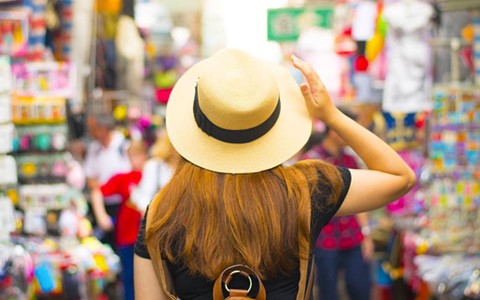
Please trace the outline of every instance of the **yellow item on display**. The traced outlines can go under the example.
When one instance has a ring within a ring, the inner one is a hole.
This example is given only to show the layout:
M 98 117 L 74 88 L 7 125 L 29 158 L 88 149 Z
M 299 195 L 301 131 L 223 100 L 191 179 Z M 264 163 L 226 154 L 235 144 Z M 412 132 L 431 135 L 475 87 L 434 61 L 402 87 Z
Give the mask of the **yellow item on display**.
M 475 37 L 474 28 L 473 24 L 470 24 L 466 26 L 461 30 L 461 35 L 464 40 L 469 43 L 472 43 Z
M 104 13 L 119 14 L 121 10 L 122 5 L 122 1 L 120 0 L 97 0 L 96 3 L 96 11 L 99 13 Z
M 92 234 L 93 230 L 92 226 L 89 220 L 85 218 L 82 218 L 80 221 L 78 232 L 79 239 L 80 238 L 84 238 L 89 236 Z
M 371 39 L 367 42 L 366 47 L 366 57 L 369 62 L 371 62 L 375 60 L 382 51 L 384 47 L 385 42 L 385 38 L 381 33 L 377 31 Z
M 126 107 L 122 105 L 119 105 L 114 109 L 113 114 L 114 118 L 118 121 L 124 121 L 127 115 L 127 109 Z
M 105 257 L 102 255 L 96 254 L 98 255 L 94 255 L 94 258 L 95 264 L 100 271 L 105 274 L 108 274 L 109 269 L 107 264 L 106 261 Z
M 11 200 L 11 201 L 14 206 L 18 206 L 19 199 L 17 190 L 13 189 L 11 189 L 6 192 L 7 197 Z
M 429 246 L 427 242 L 426 241 L 422 241 L 417 247 L 416 249 L 416 253 L 419 255 L 426 254 L 428 252 Z
M 28 177 L 33 176 L 37 171 L 36 165 L 33 163 L 26 163 L 21 166 L 21 170 L 23 174 L 24 175 Z

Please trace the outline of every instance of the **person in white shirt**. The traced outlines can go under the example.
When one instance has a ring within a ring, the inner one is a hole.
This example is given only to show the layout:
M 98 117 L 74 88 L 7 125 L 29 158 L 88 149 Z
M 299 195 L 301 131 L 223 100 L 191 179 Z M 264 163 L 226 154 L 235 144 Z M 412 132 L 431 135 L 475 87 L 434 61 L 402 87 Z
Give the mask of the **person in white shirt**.
M 146 208 L 152 199 L 159 190 L 168 183 L 174 172 L 179 156 L 177 152 L 173 147 L 168 136 L 165 131 L 157 140 L 151 149 L 152 158 L 147 161 L 142 172 L 142 178 L 140 182 L 131 194 L 131 201 L 136 206 L 139 211 L 145 212 Z
M 87 180 L 87 184 L 90 194 L 99 189 L 101 185 L 107 182 L 113 175 L 130 171 L 131 167 L 127 155 L 128 142 L 120 132 L 115 131 L 115 120 L 111 114 L 94 114 L 87 117 L 87 125 L 90 136 L 94 139 L 88 147 L 84 163 L 84 169 Z M 101 241 L 110 244 L 114 246 L 113 223 L 110 218 L 115 218 L 122 198 L 118 196 L 105 198 L 103 205 L 92 205 L 92 209 L 99 210 L 92 213 L 96 216 L 102 216 L 95 218 L 96 225 L 103 231 Z

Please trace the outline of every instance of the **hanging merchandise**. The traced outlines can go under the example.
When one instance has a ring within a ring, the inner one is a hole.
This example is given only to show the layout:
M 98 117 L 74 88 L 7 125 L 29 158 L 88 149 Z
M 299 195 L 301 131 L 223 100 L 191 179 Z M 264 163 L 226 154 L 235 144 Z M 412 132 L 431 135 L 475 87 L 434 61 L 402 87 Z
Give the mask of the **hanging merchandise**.
M 427 31 L 433 12 L 431 5 L 418 0 L 413 0 L 409 1 L 399 1 L 385 6 L 383 15 L 388 25 L 388 71 L 385 83 L 385 87 L 383 101 L 383 110 L 389 112 L 396 112 L 411 113 L 429 110 L 431 109 L 431 79 L 429 78 L 430 52 Z
M 441 254 L 453 252 L 474 253 L 480 252 L 480 133 L 480 91 L 473 87 L 445 87 L 435 87 L 434 106 L 430 129 L 430 153 L 432 184 L 425 190 L 425 209 L 419 223 L 421 227 L 419 236 L 433 253 Z
M 352 36 L 355 41 L 362 43 L 364 43 L 369 40 L 374 36 L 375 28 L 375 21 L 377 14 L 377 9 L 375 1 L 367 0 L 358 1 L 358 2 L 355 6 L 355 11 L 352 24 Z M 365 47 L 359 47 L 359 49 L 364 49 L 356 52 L 361 55 L 365 55 Z
M 27 8 L 20 7 L 18 8 L 1 9 L 0 14 L 0 29 L 1 33 L 0 44 L 0 54 L 7 55 L 14 57 L 26 56 L 28 50 L 29 32 L 29 24 L 30 10 Z
M 123 89 L 125 89 L 132 94 L 132 96 L 140 97 L 143 85 L 145 54 L 145 45 L 133 18 L 128 16 L 121 15 L 118 22 L 117 34 L 115 40 L 116 48 L 118 52 L 119 67 L 118 86 Z
M 474 57 L 475 73 L 475 83 L 480 86 L 480 17 L 477 17 L 473 19 L 474 36 L 473 44 L 474 54 L 473 52 Z
M 31 12 L 30 21 L 30 28 L 28 41 L 29 43 L 28 56 L 29 60 L 42 60 L 44 56 L 45 48 L 46 26 L 46 6 L 47 0 L 24 0 L 24 5 L 28 6 Z
M 382 51 L 384 47 L 386 34 L 387 34 L 387 25 L 384 19 L 383 14 L 383 5 L 384 7 L 383 1 L 377 1 L 377 12 L 375 24 L 375 30 L 372 37 L 367 41 L 366 48 L 366 55 L 367 59 L 371 62 L 375 60 Z
M 359 55 L 355 58 L 354 67 L 353 78 L 353 82 L 355 89 L 356 94 L 355 97 L 358 102 L 372 102 L 372 81 L 371 76 L 368 72 L 369 63 L 365 56 Z

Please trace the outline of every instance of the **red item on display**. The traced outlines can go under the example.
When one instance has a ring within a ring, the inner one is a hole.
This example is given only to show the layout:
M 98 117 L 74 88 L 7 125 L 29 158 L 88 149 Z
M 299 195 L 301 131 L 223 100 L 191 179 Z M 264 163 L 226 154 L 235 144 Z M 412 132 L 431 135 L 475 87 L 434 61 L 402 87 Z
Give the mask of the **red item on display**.
M 354 68 L 356 72 L 365 72 L 368 70 L 369 64 L 369 63 L 366 57 L 362 55 L 359 55 L 355 60 L 354 64 Z
M 166 89 L 156 89 L 155 94 L 156 94 L 156 98 L 158 102 L 164 104 L 168 103 L 169 98 L 173 88 L 170 88 Z

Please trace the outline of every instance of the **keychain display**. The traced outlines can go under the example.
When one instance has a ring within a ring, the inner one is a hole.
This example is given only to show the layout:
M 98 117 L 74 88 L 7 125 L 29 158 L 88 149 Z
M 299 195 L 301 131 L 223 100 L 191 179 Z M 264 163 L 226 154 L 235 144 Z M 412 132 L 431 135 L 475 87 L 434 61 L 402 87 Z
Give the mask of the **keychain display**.
M 478 279 L 480 274 L 480 256 L 451 255 L 438 257 L 438 256 L 423 255 L 415 257 L 415 263 L 418 268 L 418 272 L 429 286 L 431 290 L 436 292 L 443 299 L 480 299 L 480 287 Z
M 16 156 L 18 177 L 19 181 L 23 183 L 52 183 L 65 182 L 68 171 L 67 162 L 67 157 L 62 153 L 54 154 L 36 154 L 20 155 Z
M 67 145 L 68 127 L 64 124 L 60 125 L 54 125 L 50 126 L 46 125 L 34 126 L 17 126 L 15 130 L 13 141 L 12 150 L 19 153 L 28 152 L 53 152 L 64 151 Z
M 433 163 L 433 171 L 439 174 L 447 172 L 463 170 L 471 173 L 474 178 L 480 178 L 480 91 L 473 88 L 437 88 L 435 92 L 433 117 L 431 133 L 430 156 Z
M 13 122 L 17 125 L 44 124 L 54 124 L 65 123 L 66 119 L 66 102 L 65 98 L 57 97 L 14 97 L 12 103 L 12 116 Z
M 55 210 L 69 208 L 71 199 L 69 196 L 69 187 L 65 184 L 46 184 L 44 185 L 38 184 L 36 185 L 22 185 L 19 189 L 19 205 L 23 210 L 27 210 L 35 208 L 42 208 L 46 210 Z

